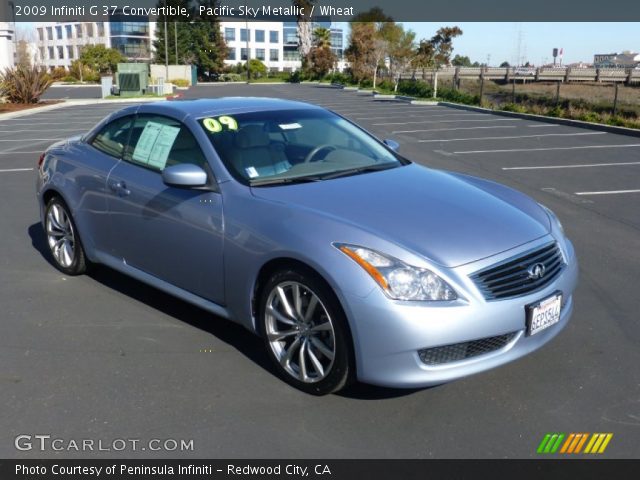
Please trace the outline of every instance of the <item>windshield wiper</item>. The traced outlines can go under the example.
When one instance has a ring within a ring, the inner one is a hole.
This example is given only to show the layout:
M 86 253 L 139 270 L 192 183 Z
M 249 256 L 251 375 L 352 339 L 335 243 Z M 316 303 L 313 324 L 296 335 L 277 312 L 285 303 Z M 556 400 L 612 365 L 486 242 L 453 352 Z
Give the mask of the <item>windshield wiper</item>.
M 365 173 L 385 170 L 395 168 L 403 165 L 398 163 L 399 164 L 389 162 L 389 163 L 371 165 L 338 171 L 319 176 L 321 180 L 325 180 L 354 175 Z
M 321 181 L 324 177 L 317 175 L 310 175 L 308 176 L 289 177 L 281 178 L 270 178 L 250 180 L 250 186 L 258 186 L 273 185 L 284 184 L 305 183 Z

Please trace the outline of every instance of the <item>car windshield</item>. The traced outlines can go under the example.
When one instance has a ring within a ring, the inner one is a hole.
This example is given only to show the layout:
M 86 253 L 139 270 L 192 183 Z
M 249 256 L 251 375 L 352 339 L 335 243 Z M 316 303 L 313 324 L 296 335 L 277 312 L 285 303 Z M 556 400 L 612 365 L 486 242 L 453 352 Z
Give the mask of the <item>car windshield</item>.
M 255 186 L 316 181 L 396 167 L 407 163 L 385 146 L 359 128 L 339 116 L 325 110 L 314 109 L 266 111 L 212 116 L 199 119 L 199 123 L 208 136 L 218 154 L 232 175 L 244 184 Z

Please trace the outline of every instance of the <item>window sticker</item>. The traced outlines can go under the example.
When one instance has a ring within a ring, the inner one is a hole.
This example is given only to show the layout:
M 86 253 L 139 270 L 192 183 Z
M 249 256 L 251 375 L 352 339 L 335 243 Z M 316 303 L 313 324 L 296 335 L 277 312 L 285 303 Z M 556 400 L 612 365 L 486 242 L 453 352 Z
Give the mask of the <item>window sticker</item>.
M 205 118 L 202 122 L 204 127 L 210 132 L 214 133 L 218 133 L 222 131 L 224 126 L 226 126 L 228 130 L 234 131 L 238 130 L 238 126 L 237 122 L 233 117 L 227 116 L 221 116 L 217 118 Z
M 279 124 L 278 126 L 283 130 L 291 130 L 303 128 L 302 127 L 299 123 L 290 123 L 288 124 Z
M 181 128 L 162 124 L 155 122 L 148 122 L 145 127 L 136 145 L 132 158 L 134 160 L 160 170 L 164 169 L 171 149 Z
M 252 166 L 245 169 L 246 172 L 249 177 L 250 178 L 254 178 L 259 176 L 257 170 Z

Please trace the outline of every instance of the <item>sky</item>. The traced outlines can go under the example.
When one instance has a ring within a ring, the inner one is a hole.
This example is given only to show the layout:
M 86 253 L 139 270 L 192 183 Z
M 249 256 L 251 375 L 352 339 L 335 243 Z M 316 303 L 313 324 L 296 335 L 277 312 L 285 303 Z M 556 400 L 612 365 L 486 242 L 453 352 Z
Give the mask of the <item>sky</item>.
M 457 25 L 462 29 L 463 35 L 453 40 L 454 54 L 469 56 L 472 62 L 486 63 L 490 54 L 489 65 L 498 65 L 505 61 L 514 64 L 530 62 L 535 65 L 553 62 L 552 51 L 554 47 L 563 48 L 563 64 L 583 61 L 591 64 L 595 53 L 619 53 L 625 50 L 640 52 L 640 23 L 627 22 L 623 23 L 558 23 L 548 22 L 526 23 L 454 22 L 445 23 L 417 22 L 403 22 L 404 27 L 415 31 L 417 39 L 432 37 L 439 27 Z M 525 61 L 517 62 L 518 41 L 520 35 L 520 57 Z

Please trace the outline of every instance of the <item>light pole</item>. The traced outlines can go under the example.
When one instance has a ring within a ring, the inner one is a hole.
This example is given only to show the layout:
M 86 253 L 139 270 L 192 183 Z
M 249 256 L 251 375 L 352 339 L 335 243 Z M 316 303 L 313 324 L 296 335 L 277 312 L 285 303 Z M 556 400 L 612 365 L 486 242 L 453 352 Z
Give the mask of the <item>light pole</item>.
M 250 67 L 249 62 L 250 58 L 249 39 L 248 18 L 249 17 L 245 17 L 245 20 L 246 48 L 247 57 L 246 55 L 247 80 L 247 84 L 251 83 L 250 82 Z
M 12 10 L 13 22 L 13 44 L 14 48 L 13 55 L 13 62 L 14 66 L 16 65 L 17 53 L 17 39 L 16 18 L 15 5 L 13 1 L 9 1 L 8 4 Z
M 167 0 L 165 0 L 164 23 L 164 32 L 165 54 L 165 81 L 169 82 L 168 81 L 169 74 L 168 51 L 168 42 L 167 21 L 167 17 L 166 12 L 167 8 Z
M 178 22 L 174 21 L 174 33 L 175 53 L 175 63 L 176 65 L 179 63 L 178 60 L 178 44 L 177 27 L 177 23 Z

